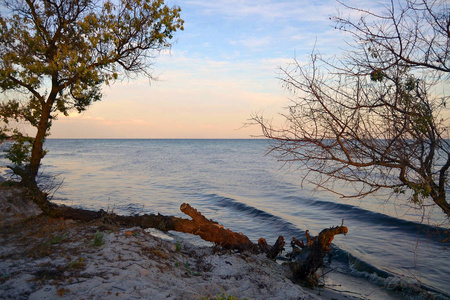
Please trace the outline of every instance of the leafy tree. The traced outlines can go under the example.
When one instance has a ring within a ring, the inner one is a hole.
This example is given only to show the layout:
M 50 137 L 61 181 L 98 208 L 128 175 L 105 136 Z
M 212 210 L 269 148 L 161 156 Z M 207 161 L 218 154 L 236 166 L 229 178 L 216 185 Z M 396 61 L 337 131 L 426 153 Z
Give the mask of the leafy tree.
M 3 95 L 3 99 L 0 105 L 0 113 L 3 123 L 0 136 L 7 137 L 14 137 L 16 143 L 10 150 L 8 156 L 16 165 L 11 168 L 22 178 L 22 182 L 35 186 L 40 163 L 45 153 L 43 144 L 53 122 L 61 114 L 67 116 L 70 111 L 83 111 L 92 103 L 101 99 L 101 88 L 103 84 L 109 85 L 119 78 L 142 74 L 152 79 L 150 72 L 152 63 L 158 51 L 171 47 L 170 41 L 177 30 L 183 30 L 183 24 L 179 7 L 168 8 L 162 0 L 120 0 L 116 1 L 72 0 L 2 0 L 3 8 L 0 17 L 0 85 Z M 36 134 L 33 139 L 14 129 L 14 125 L 24 121 L 35 128 Z
M 262 126 L 263 134 L 274 141 L 272 151 L 277 152 L 281 160 L 294 161 L 307 170 L 305 179 L 319 187 L 333 192 L 343 197 L 362 197 L 386 189 L 394 194 L 404 194 L 411 201 L 423 208 L 429 199 L 450 217 L 450 204 L 446 196 L 450 163 L 450 147 L 448 139 L 449 122 L 443 115 L 447 98 L 450 63 L 450 11 L 446 0 L 413 0 L 391 1 L 383 6 L 383 12 L 377 13 L 344 5 L 344 12 L 353 17 L 335 16 L 336 28 L 354 37 L 353 41 L 339 59 L 326 60 L 316 53 L 312 54 L 309 63 L 303 64 L 297 61 L 283 70 L 282 82 L 294 95 L 293 101 L 284 114 L 286 126 L 276 127 L 258 114 L 252 119 Z M 337 183 L 353 184 L 353 193 L 343 193 Z

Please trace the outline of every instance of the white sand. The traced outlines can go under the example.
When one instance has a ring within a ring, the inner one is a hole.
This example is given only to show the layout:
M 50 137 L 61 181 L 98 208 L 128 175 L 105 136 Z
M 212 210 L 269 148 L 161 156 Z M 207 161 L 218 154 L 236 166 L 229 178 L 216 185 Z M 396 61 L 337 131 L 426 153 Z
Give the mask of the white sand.
M 39 216 L 30 221 L 26 219 L 24 213 L 35 216 L 40 211 L 31 203 L 26 203 L 11 189 L 0 188 L 0 298 L 5 299 L 215 299 L 223 293 L 229 299 L 350 299 L 354 297 L 328 290 L 309 290 L 291 282 L 284 267 L 262 256 L 255 256 L 250 254 L 216 250 L 212 247 L 204 247 L 194 246 L 185 239 L 181 240 L 174 238 L 166 240 L 163 233 L 153 230 L 149 233 L 139 228 L 124 229 L 100 224 L 84 224 L 68 220 L 55 220 Z

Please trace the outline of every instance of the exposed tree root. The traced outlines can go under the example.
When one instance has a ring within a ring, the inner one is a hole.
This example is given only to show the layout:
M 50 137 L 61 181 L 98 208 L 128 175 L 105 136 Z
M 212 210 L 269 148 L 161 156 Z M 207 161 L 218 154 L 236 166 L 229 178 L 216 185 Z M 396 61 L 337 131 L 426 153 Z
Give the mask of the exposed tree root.
M 316 276 L 316 271 L 323 266 L 323 258 L 331 248 L 331 243 L 335 235 L 340 234 L 348 234 L 348 228 L 342 225 L 340 226 L 332 227 L 321 231 L 317 237 L 310 237 L 308 229 L 305 234 L 307 242 L 306 245 L 301 241 L 297 240 L 294 236 L 291 244 L 293 248 L 293 252 L 291 255 L 294 261 L 290 263 L 291 270 L 293 274 L 293 280 L 306 283 L 311 286 L 315 286 L 318 284 L 318 280 Z

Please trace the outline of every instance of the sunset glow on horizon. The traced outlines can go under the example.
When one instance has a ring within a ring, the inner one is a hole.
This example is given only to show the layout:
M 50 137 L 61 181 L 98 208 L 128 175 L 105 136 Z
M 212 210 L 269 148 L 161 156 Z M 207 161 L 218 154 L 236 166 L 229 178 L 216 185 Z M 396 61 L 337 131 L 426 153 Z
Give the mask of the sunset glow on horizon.
M 118 81 L 110 87 L 104 85 L 102 101 L 94 103 L 83 113 L 72 112 L 68 117 L 60 116 L 53 124 L 50 138 L 249 138 L 262 135 L 259 126 L 243 126 L 256 113 L 261 113 L 270 119 L 275 118 L 289 103 L 290 94 L 280 85 L 278 70 L 293 62 L 294 57 L 300 61 L 306 61 L 313 50 L 327 57 L 338 55 L 345 46 L 344 35 L 334 28 L 329 18 L 338 12 L 338 4 L 335 0 L 317 1 L 292 1 L 266 0 L 237 1 L 221 0 L 207 2 L 196 0 L 172 0 L 167 4 L 181 6 L 185 30 L 176 33 L 172 50 L 156 55 L 153 73 L 159 80 L 151 82 L 146 78 Z M 369 9 L 374 5 L 372 1 L 345 1 Z

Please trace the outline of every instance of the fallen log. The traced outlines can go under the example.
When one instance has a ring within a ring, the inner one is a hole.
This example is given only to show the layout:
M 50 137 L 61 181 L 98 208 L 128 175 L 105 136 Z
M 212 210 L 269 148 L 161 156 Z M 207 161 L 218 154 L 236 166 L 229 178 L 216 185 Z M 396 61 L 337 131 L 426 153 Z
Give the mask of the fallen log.
M 249 238 L 243 234 L 234 232 L 214 221 L 206 218 L 198 211 L 185 202 L 181 205 L 180 210 L 192 219 L 187 219 L 171 216 L 166 216 L 159 214 L 148 214 L 132 216 L 124 216 L 106 212 L 104 210 L 94 211 L 54 204 L 48 200 L 45 193 L 35 191 L 31 194 L 33 200 L 41 209 L 47 215 L 54 218 L 59 218 L 79 220 L 85 222 L 100 220 L 107 223 L 128 227 L 154 228 L 163 231 L 175 231 L 199 235 L 203 240 L 215 243 L 225 249 L 244 251 L 255 253 L 265 253 L 269 259 L 274 259 L 284 250 L 285 242 L 282 236 L 278 238 L 274 245 L 270 246 L 264 238 L 260 238 L 257 244 L 251 242 Z M 294 237 L 291 243 L 293 250 L 289 257 L 302 258 L 290 263 L 294 281 L 307 283 L 312 286 L 317 285 L 316 271 L 323 266 L 323 258 L 330 249 L 332 240 L 336 234 L 346 234 L 349 230 L 343 225 L 322 230 L 317 237 L 311 237 L 306 230 L 306 244 Z
M 143 228 L 154 228 L 163 231 L 175 231 L 192 234 L 200 236 L 203 240 L 215 243 L 225 249 L 255 252 L 265 252 L 269 258 L 273 259 L 283 250 L 284 242 L 283 236 L 278 239 L 274 246 L 269 246 L 263 238 L 264 243 L 255 244 L 245 235 L 241 233 L 237 233 L 225 228 L 221 225 L 213 220 L 209 220 L 199 212 L 188 204 L 184 203 L 179 207 L 181 211 L 192 218 L 192 220 L 158 214 L 149 214 L 130 216 L 124 216 L 106 212 L 104 210 L 94 211 L 54 204 L 48 200 L 46 194 L 35 190 L 31 195 L 34 201 L 46 215 L 55 218 L 60 218 L 78 220 L 85 222 L 100 220 L 104 222 L 130 227 L 137 226 Z

